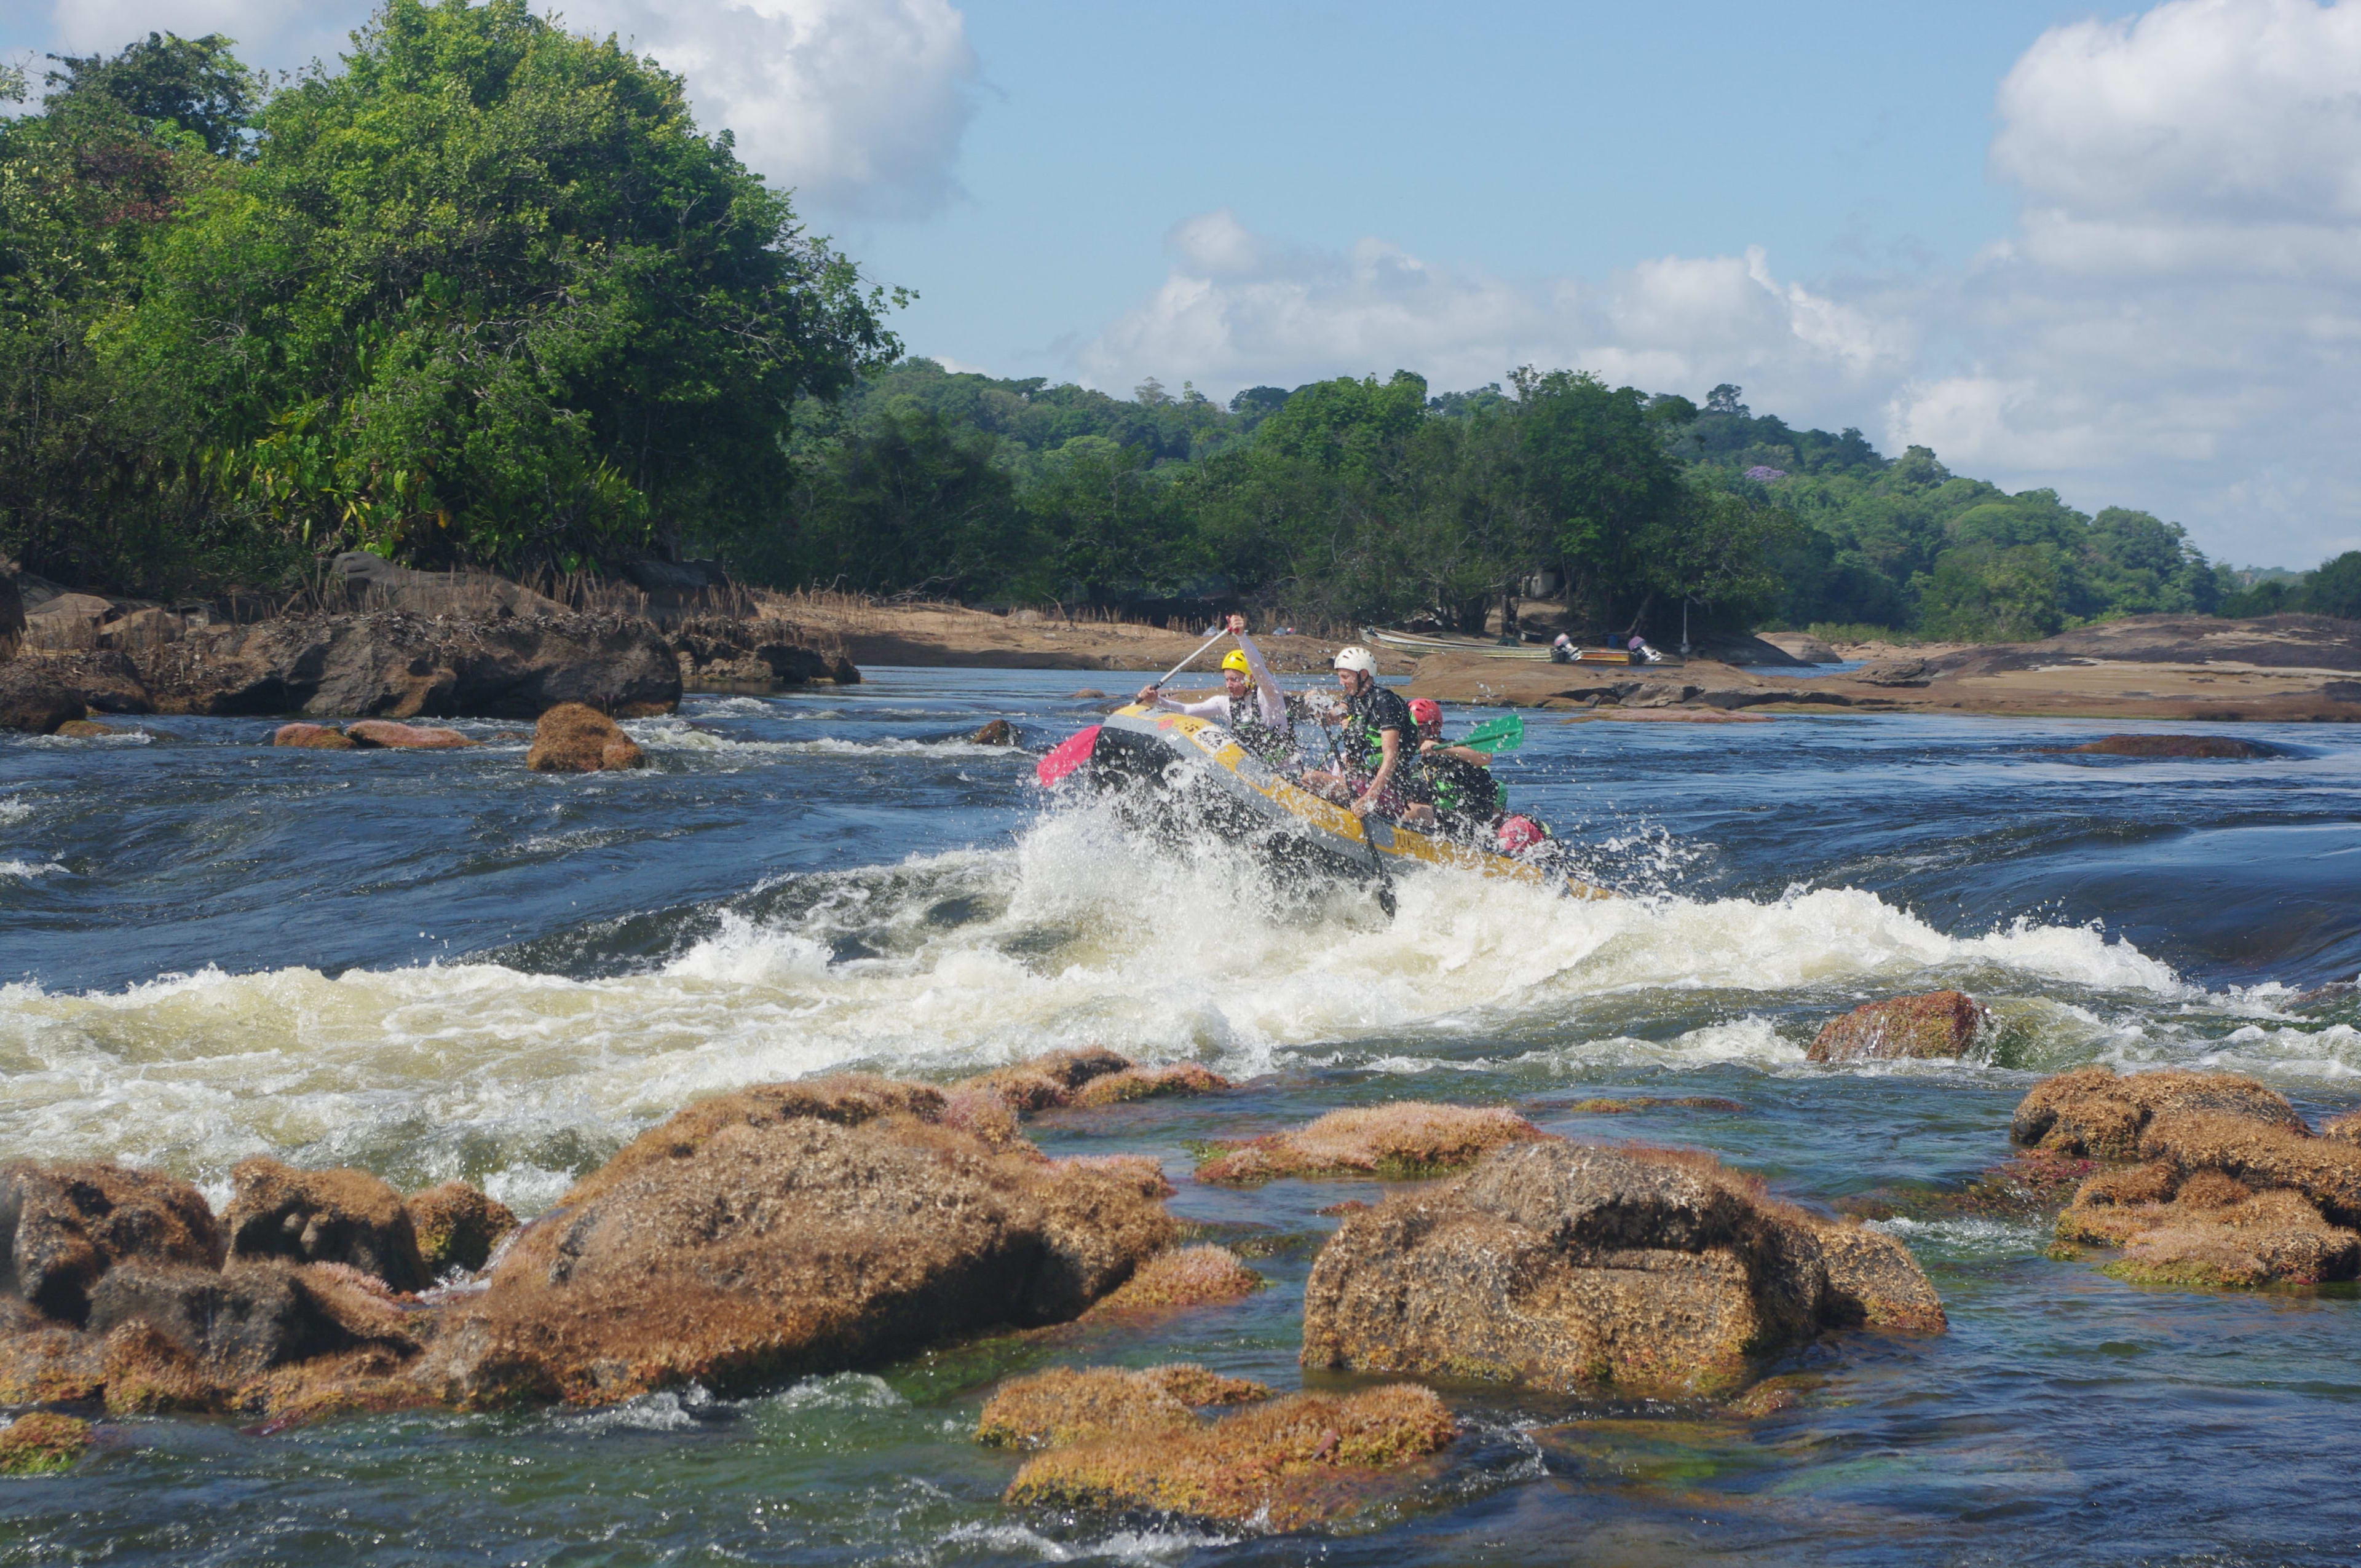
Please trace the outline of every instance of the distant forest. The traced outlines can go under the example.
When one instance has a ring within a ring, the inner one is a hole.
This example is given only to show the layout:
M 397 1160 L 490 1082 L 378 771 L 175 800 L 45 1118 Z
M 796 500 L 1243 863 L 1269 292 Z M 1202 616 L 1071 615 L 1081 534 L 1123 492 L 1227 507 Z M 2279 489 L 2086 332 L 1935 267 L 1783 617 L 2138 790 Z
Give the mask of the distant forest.
M 598 573 L 642 556 L 720 559 L 744 581 L 874 593 L 1198 613 L 1216 602 L 1324 625 L 1424 617 L 1473 630 L 1506 593 L 1540 586 L 1589 632 L 1703 626 L 1864 627 L 1944 639 L 2030 639 L 2103 616 L 2154 612 L 2361 614 L 2361 552 L 2302 576 L 2246 583 L 2193 550 L 2180 525 L 2119 507 L 2082 515 L 2055 496 L 1953 476 L 1923 446 L 1886 458 L 1858 433 L 1793 429 L 1720 386 L 1700 405 L 1567 370 L 1521 369 L 1492 387 L 1438 393 L 1412 372 L 1245 390 L 1224 404 L 1149 380 L 1126 400 L 1071 385 L 960 374 L 903 352 L 885 323 L 904 296 L 871 285 L 688 113 L 682 82 L 614 42 L 571 36 L 517 0 L 387 0 L 338 64 L 272 84 L 237 61 L 228 39 L 151 34 L 115 55 L 52 60 L 39 108 L 0 120 L 0 547 L 30 569 L 78 584 L 170 598 L 299 584 L 332 552 L 361 546 L 417 565 Z M 27 101 L 30 83 L 0 73 L 0 99 Z

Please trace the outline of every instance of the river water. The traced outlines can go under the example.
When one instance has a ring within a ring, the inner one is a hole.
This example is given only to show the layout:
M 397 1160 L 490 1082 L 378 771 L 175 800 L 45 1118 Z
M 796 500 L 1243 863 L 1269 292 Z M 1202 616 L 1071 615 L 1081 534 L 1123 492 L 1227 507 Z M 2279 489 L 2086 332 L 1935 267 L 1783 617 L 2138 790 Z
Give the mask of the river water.
M 1007 716 L 1035 752 L 1094 716 L 1075 673 L 883 671 L 859 688 L 781 697 L 691 696 L 678 716 L 630 725 L 656 764 L 641 774 L 536 777 L 502 724 L 461 725 L 492 743 L 462 754 L 274 751 L 259 720 L 143 719 L 151 740 L 0 741 L 0 1156 L 117 1157 L 188 1175 L 220 1200 L 239 1157 L 367 1166 L 405 1188 L 463 1176 L 530 1213 L 638 1131 L 700 1093 L 848 1066 L 940 1080 L 1060 1046 L 1101 1043 L 1149 1061 L 1196 1058 L 1241 1083 L 1235 1094 L 1046 1117 L 1035 1131 L 1051 1153 L 1150 1152 L 1178 1181 L 1174 1212 L 1246 1250 L 1274 1286 L 1242 1305 L 985 1344 L 727 1401 L 690 1389 L 596 1413 L 366 1417 L 262 1438 L 206 1420 L 125 1420 L 72 1475 L 0 1487 L 0 1563 L 2282 1563 L 2361 1558 L 2351 1443 L 2361 1424 L 2361 1303 L 2351 1288 L 2256 1295 L 2141 1289 L 2044 1255 L 2045 1227 L 2004 1215 L 1892 1220 L 1946 1299 L 1949 1333 L 1831 1337 L 1788 1364 L 1826 1379 L 1800 1408 L 1747 1423 L 1697 1410 L 1449 1390 L 1470 1432 L 1406 1503 L 1336 1532 L 1276 1537 L 1005 1511 L 996 1499 L 1016 1462 L 967 1440 L 992 1378 L 1049 1365 L 1190 1360 L 1295 1387 L 1301 1289 L 1333 1204 L 1371 1184 L 1283 1182 L 1244 1194 L 1195 1187 L 1187 1146 L 1402 1096 L 1510 1103 L 1571 1137 L 1699 1145 L 1817 1206 L 1953 1189 L 2005 1157 L 2010 1108 L 2038 1075 L 2083 1062 L 2211 1066 L 2260 1075 L 2316 1117 L 2361 1103 L 2361 1008 L 2299 993 L 2361 969 L 2361 735 L 2326 726 L 2242 727 L 2290 754 L 2264 762 L 2127 762 L 2056 754 L 2106 725 L 1879 715 L 1729 726 L 1533 721 L 1501 773 L 1626 898 L 1586 905 L 1459 875 L 1406 876 L 1390 922 L 1364 895 L 1280 893 L 1226 854 L 1151 851 L 1099 810 L 1044 811 L 1027 755 L 937 740 Z M 1984 998 L 2001 1020 L 1990 1060 L 1828 1069 L 1802 1059 L 1817 1025 L 1858 1001 L 1943 985 Z M 1577 1113 L 1580 1099 L 1714 1096 L 1741 1108 Z

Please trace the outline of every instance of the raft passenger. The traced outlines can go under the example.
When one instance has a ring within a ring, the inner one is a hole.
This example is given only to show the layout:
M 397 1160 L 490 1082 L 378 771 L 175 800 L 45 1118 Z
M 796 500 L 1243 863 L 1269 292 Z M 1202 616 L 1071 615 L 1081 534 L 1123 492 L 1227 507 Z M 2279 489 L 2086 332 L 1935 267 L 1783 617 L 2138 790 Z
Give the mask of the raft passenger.
M 1348 799 L 1356 816 L 1400 817 L 1407 804 L 1397 778 L 1413 727 L 1405 699 L 1378 683 L 1375 655 L 1367 647 L 1352 646 L 1338 652 L 1334 662 L 1338 684 L 1346 704 L 1339 743 L 1341 764 L 1335 771 L 1315 771 L 1305 773 L 1306 784 L 1341 802 Z
M 1412 775 L 1404 788 L 1409 802 L 1403 820 L 1422 828 L 1439 827 L 1455 837 L 1474 839 L 1494 827 L 1507 810 L 1506 788 L 1490 773 L 1492 756 L 1470 747 L 1445 745 L 1441 735 L 1442 711 L 1435 700 L 1421 698 L 1407 705 L 1417 733 L 1417 757 Z
M 1158 685 L 1143 687 L 1136 700 L 1143 707 L 1174 711 L 1222 724 L 1246 751 L 1271 767 L 1286 770 L 1295 763 L 1291 720 L 1283 691 L 1246 630 L 1245 617 L 1232 613 L 1224 626 L 1238 643 L 1222 660 L 1224 692 L 1199 701 L 1182 702 L 1165 696 Z

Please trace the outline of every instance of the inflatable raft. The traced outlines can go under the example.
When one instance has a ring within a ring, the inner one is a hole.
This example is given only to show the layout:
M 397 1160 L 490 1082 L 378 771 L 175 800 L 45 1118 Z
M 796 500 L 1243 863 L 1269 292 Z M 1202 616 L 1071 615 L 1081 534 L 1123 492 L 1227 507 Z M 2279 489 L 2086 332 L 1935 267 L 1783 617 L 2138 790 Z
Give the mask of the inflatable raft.
M 1256 846 L 1279 863 L 1378 883 L 1381 900 L 1390 907 L 1390 875 L 1399 868 L 1421 865 L 1458 869 L 1540 886 L 1554 886 L 1569 896 L 1603 899 L 1613 894 L 1535 861 L 1504 855 L 1402 824 L 1361 817 L 1296 784 L 1247 751 L 1224 728 L 1206 719 L 1131 705 L 1073 736 L 1042 759 L 1037 770 L 1045 786 L 1072 780 L 1091 787 L 1116 791 L 1185 830 L 1209 830 Z

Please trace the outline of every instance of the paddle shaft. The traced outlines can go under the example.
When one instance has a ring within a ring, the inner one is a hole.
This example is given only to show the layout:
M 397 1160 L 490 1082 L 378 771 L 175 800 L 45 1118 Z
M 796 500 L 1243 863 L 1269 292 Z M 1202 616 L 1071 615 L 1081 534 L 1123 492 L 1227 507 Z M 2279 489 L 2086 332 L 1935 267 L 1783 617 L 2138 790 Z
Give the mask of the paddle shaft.
M 1176 676 L 1192 662 L 1209 649 L 1226 633 L 1226 629 L 1217 631 L 1196 650 L 1176 665 L 1154 685 L 1158 689 Z

